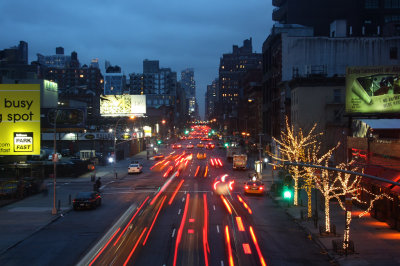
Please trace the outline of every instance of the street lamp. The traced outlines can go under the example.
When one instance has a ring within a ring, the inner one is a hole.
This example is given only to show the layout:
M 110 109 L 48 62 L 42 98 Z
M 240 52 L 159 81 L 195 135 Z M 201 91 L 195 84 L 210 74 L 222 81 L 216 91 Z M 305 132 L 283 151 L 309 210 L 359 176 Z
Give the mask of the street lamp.
M 118 125 L 121 120 L 122 119 L 127 117 L 120 117 L 117 121 L 113 131 L 112 129 L 108 130 L 111 132 L 114 132 L 114 138 L 113 149 L 114 153 L 113 167 L 114 178 L 117 179 L 116 164 L 116 144 L 117 136 L 116 136 Z M 132 115 L 128 118 L 133 120 L 136 117 Z

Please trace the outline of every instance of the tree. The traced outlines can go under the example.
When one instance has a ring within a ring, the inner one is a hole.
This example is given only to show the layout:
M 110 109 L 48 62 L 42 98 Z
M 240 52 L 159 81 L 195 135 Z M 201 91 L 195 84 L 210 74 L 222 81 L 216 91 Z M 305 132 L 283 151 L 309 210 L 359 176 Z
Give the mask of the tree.
M 308 147 L 312 147 L 317 141 L 317 137 L 323 133 L 317 134 L 313 134 L 317 124 L 315 124 L 308 133 L 307 135 L 304 135 L 301 128 L 297 131 L 295 131 L 293 126 L 289 126 L 288 118 L 286 116 L 286 132 L 282 131 L 281 134 L 280 140 L 273 138 L 278 145 L 279 155 L 271 154 L 269 155 L 276 160 L 282 162 L 288 161 L 297 163 L 306 161 L 306 153 Z M 294 205 L 297 206 L 298 204 L 298 198 L 299 180 L 307 174 L 304 168 L 300 166 L 289 166 L 289 171 L 291 174 L 294 181 Z

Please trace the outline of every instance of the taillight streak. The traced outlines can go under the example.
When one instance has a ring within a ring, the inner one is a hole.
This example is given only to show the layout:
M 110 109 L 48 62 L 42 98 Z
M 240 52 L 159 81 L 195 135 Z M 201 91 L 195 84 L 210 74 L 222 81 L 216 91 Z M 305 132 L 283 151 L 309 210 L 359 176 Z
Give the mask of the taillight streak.
M 120 230 L 120 228 L 118 228 L 111 237 L 100 251 L 91 262 L 89 265 L 90 266 L 93 264 L 106 248 L 116 235 Z
M 165 195 L 160 206 L 150 227 L 144 240 L 143 245 L 143 246 L 145 245 L 147 240 L 150 233 L 151 232 L 156 220 L 157 220 L 159 214 L 166 199 L 166 197 Z
M 149 196 L 147 196 L 143 203 L 141 205 L 137 210 L 134 215 L 133 215 L 131 219 L 125 227 L 124 229 L 114 244 L 115 247 L 116 245 L 129 226 L 132 222 L 135 217 L 141 209 L 145 203 L 149 198 Z
M 239 200 L 248 211 L 250 215 L 251 213 L 252 215 L 252 210 L 251 209 L 243 199 L 238 195 L 237 196 Z
M 221 195 L 221 198 L 229 213 L 230 214 L 232 214 L 232 212 L 231 208 L 225 198 L 225 197 Z
M 208 171 L 208 166 L 206 166 L 204 175 L 204 179 L 207 175 Z
M 214 159 L 212 158 L 211 157 L 210 162 L 212 166 L 216 165 L 214 163 Z
M 167 177 L 172 170 L 173 170 L 173 166 L 170 166 L 164 174 L 163 177 Z
M 137 241 L 135 245 L 131 251 L 128 257 L 123 265 L 124 266 L 126 266 L 133 254 L 140 241 L 144 234 L 147 229 L 147 227 L 145 227 L 142 232 Z
M 266 266 L 266 265 L 265 261 L 263 257 L 260 249 L 256 238 L 253 230 L 252 226 L 250 226 L 249 229 L 253 242 L 255 246 L 260 259 L 260 262 L 262 266 Z
M 241 217 L 237 216 L 236 219 L 237 224 L 239 231 L 245 231 L 245 229 L 243 225 L 243 223 Z
M 218 159 L 218 162 L 221 167 L 223 166 L 222 163 L 220 159 Z
M 195 173 L 195 177 L 196 177 L 199 171 L 200 167 L 201 166 L 198 166 Z
M 230 242 L 230 238 L 228 226 L 225 226 L 225 237 L 228 250 L 228 255 L 229 265 L 232 266 L 234 265 L 232 253 L 232 250 Z
M 175 191 L 171 197 L 168 204 L 171 205 L 177 193 L 182 185 L 184 181 L 184 179 L 182 179 L 178 185 Z
M 231 190 L 232 192 L 233 188 L 234 181 L 230 181 L 229 184 L 229 190 Z
M 166 160 L 163 160 L 159 162 L 154 165 L 150 168 L 150 170 L 154 168 L 156 166 L 164 162 Z
M 171 161 L 168 161 L 162 165 L 160 169 L 161 170 L 165 168 L 170 162 Z
M 179 245 L 180 241 L 181 241 L 182 233 L 185 223 L 187 213 L 189 204 L 190 194 L 188 193 L 186 198 L 186 202 L 184 211 L 183 216 L 182 218 L 180 227 L 178 231 L 177 236 L 175 247 L 174 256 L 173 266 L 176 266 L 177 257 Z
M 204 253 L 205 265 L 208 266 L 208 252 L 210 252 L 208 242 L 208 210 L 206 194 L 204 193 L 203 193 L 204 211 L 204 217 L 203 236 L 203 247 Z

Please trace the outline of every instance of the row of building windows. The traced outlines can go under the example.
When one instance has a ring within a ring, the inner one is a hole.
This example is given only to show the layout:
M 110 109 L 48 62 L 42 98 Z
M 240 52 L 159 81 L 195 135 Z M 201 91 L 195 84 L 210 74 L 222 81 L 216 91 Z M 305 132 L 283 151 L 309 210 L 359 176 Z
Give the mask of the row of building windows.
M 365 0 L 364 5 L 365 8 L 368 9 L 375 9 L 379 8 L 379 0 Z M 385 0 L 384 3 L 384 8 L 400 8 L 400 0 Z

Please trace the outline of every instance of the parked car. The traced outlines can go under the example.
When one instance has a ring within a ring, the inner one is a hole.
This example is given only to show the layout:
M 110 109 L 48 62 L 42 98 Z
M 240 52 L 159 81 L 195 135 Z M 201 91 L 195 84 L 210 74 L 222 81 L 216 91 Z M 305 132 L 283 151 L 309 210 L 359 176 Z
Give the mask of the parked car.
M 56 155 L 57 153 L 58 159 L 59 161 L 62 157 L 62 155 L 61 154 L 57 152 Z M 53 153 L 51 154 L 49 154 L 48 159 L 49 160 L 51 161 L 53 157 Z
M 92 191 L 90 192 L 79 192 L 73 200 L 73 206 L 74 210 L 82 209 L 86 209 L 87 208 L 92 209 L 96 208 L 101 205 L 102 201 L 102 199 L 99 193 L 97 192 Z
M 134 164 L 130 164 L 128 168 L 128 174 L 139 173 L 143 172 L 142 171 L 142 167 L 143 168 L 140 164 L 136 163 Z

